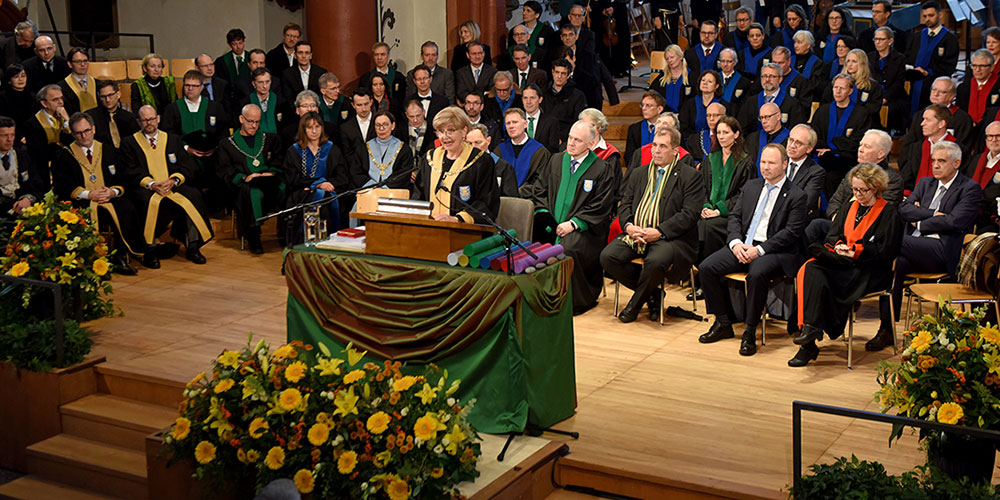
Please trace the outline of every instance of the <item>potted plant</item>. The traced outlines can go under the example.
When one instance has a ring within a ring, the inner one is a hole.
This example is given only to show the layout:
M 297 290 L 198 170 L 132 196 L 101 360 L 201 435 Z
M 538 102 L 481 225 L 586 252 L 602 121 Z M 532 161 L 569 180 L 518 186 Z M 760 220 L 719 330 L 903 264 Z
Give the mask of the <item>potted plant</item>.
M 941 304 L 939 316 L 926 315 L 904 334 L 906 348 L 902 351 L 899 362 L 881 361 L 877 368 L 880 389 L 875 395 L 884 413 L 895 408 L 900 415 L 948 424 L 995 429 L 1000 421 L 1000 330 L 988 323 L 981 327 L 986 308 L 979 308 L 970 313 L 959 311 L 946 304 Z M 921 429 L 919 438 L 926 441 L 929 462 L 953 477 L 967 476 L 977 480 L 989 480 L 992 476 L 996 445 L 991 440 L 973 439 L 954 433 L 928 431 Z M 903 425 L 895 425 L 890 438 L 890 443 L 903 433 Z

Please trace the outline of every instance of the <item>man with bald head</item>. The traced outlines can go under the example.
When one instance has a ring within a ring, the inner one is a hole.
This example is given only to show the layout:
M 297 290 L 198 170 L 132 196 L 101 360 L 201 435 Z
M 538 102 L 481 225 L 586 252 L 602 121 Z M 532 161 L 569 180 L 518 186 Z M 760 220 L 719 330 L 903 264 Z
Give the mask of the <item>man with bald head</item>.
M 528 198 L 534 202 L 536 210 L 536 222 L 532 241 L 551 241 L 564 246 L 566 255 L 574 258 L 572 281 L 573 315 L 582 314 L 596 305 L 604 281 L 599 258 L 601 249 L 606 245 L 614 192 L 613 167 L 600 158 L 591 150 L 598 140 L 598 130 L 588 122 L 578 121 L 570 127 L 565 152 L 553 155 L 546 170 L 539 175 Z
M 241 128 L 219 144 L 218 167 L 222 178 L 233 191 L 235 200 L 235 210 L 241 235 L 246 239 L 250 251 L 255 254 L 263 253 L 260 226 L 256 220 L 281 205 L 283 194 L 282 163 L 284 155 L 277 135 L 260 130 L 261 110 L 257 105 L 247 104 L 242 108 L 239 120 Z
M 51 37 L 44 35 L 35 39 L 34 51 L 36 55 L 22 62 L 28 79 L 28 89 L 34 92 L 47 85 L 58 83 L 70 74 L 69 63 L 65 57 L 56 55 L 56 47 Z
M 685 145 L 690 153 L 693 160 L 699 162 L 708 155 L 717 143 L 715 136 L 715 127 L 720 120 L 726 115 L 727 111 L 724 104 L 717 102 L 709 105 L 706 109 L 706 119 L 708 127 L 698 133 L 689 135 L 686 139 Z
M 789 135 L 789 130 L 782 125 L 781 118 L 781 111 L 776 103 L 766 103 L 760 107 L 758 119 L 760 126 L 757 130 L 748 135 L 746 144 L 746 148 L 757 168 L 758 177 L 760 173 L 759 161 L 760 153 L 767 144 L 775 143 L 784 145 Z

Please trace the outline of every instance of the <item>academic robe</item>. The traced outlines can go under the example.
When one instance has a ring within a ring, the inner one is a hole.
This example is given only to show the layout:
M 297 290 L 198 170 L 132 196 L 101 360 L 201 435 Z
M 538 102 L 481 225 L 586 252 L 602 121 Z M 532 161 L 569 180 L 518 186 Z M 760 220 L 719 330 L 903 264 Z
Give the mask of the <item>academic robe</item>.
M 579 113 L 587 107 L 587 102 L 583 92 L 570 80 L 562 89 L 557 92 L 553 86 L 545 90 L 541 106 L 543 113 L 555 119 L 558 123 L 558 136 L 561 142 L 565 142 L 571 127 L 578 119 Z
M 887 130 L 900 130 L 904 127 L 909 108 L 908 95 L 905 88 L 905 57 L 897 50 L 890 48 L 889 54 L 882 60 L 877 52 L 868 52 L 869 68 L 871 76 L 881 85 L 882 93 L 888 107 Z
M 838 186 L 834 194 L 828 198 L 829 200 L 825 211 L 827 218 L 833 219 L 844 205 L 848 205 L 854 197 L 850 180 L 845 177 Z M 878 165 L 887 173 L 889 179 L 888 188 L 882 195 L 885 200 L 894 206 L 902 202 L 904 197 L 903 190 L 903 180 L 899 173 L 894 169 L 889 167 L 888 161 L 884 161 Z
M 975 124 L 981 123 L 986 116 L 985 112 L 988 108 L 1000 105 L 1000 77 L 993 77 L 992 74 L 982 89 L 977 91 L 978 97 L 978 102 L 973 102 L 972 98 L 973 86 L 978 87 L 978 83 L 972 75 L 971 70 L 966 74 L 966 78 L 958 86 L 956 92 L 956 99 L 955 103 L 962 109 L 969 112 L 970 116 Z
M 489 153 L 477 149 L 466 143 L 460 156 L 448 165 L 446 151 L 443 146 L 429 152 L 418 160 L 417 176 L 413 188 L 413 198 L 433 202 L 432 214 L 445 214 L 458 217 L 461 222 L 485 224 L 486 220 L 482 216 L 483 211 L 494 221 L 499 210 L 499 189 L 497 185 L 493 160 Z M 461 199 L 476 209 L 472 213 L 454 198 Z
M 454 101 L 450 101 L 444 95 L 431 90 L 430 99 L 425 114 L 425 119 L 433 133 L 433 120 L 437 113 L 449 106 Z M 402 103 L 404 107 L 410 100 L 417 100 L 423 103 L 423 99 L 415 92 L 406 97 Z M 397 130 L 400 128 L 402 123 L 406 123 L 407 119 L 404 114 L 403 116 L 396 116 L 397 122 Z M 495 116 L 490 118 L 496 120 Z M 502 116 L 499 121 L 502 123 Z M 485 115 L 485 106 L 483 113 Z
M 644 119 L 629 125 L 627 132 L 625 155 L 626 158 L 631 158 L 635 151 L 652 142 L 652 138 L 654 133 L 649 131 L 649 127 L 654 124 L 651 124 Z
M 717 141 L 707 128 L 697 133 L 691 134 L 685 137 L 684 146 L 690 154 L 695 162 L 700 163 L 711 151 Z
M 706 55 L 704 46 L 700 43 L 694 44 L 688 47 L 684 54 L 684 58 L 693 75 L 701 75 L 702 71 L 707 70 L 719 71 L 717 63 L 718 57 L 721 51 L 724 47 L 721 43 L 715 42 L 709 51 L 709 55 Z
M 157 132 L 156 148 L 152 149 L 147 138 L 141 131 L 122 139 L 121 152 L 126 168 L 126 177 L 129 182 L 126 188 L 143 221 L 143 236 L 148 246 L 152 245 L 156 237 L 164 231 L 168 222 L 173 222 L 171 233 L 174 238 L 185 243 L 206 243 L 214 237 L 201 191 L 187 182 L 194 174 L 197 168 L 192 159 L 184 149 L 182 139 L 161 130 Z M 169 178 L 178 182 L 166 198 L 145 186 L 152 181 L 161 182 Z
M 986 169 L 988 151 L 985 151 L 967 163 L 966 170 L 962 173 L 978 183 L 983 190 L 983 202 L 981 210 L 976 222 L 977 233 L 981 234 L 988 231 L 993 232 L 997 231 L 998 222 L 994 218 L 998 213 L 998 204 L 997 199 L 1000 195 L 1000 163 L 994 165 L 992 169 Z
M 373 151 L 369 146 L 378 139 L 372 139 L 366 143 L 366 147 L 360 149 L 356 152 L 357 158 L 353 161 L 348 163 L 348 170 L 352 186 L 359 187 L 371 185 L 391 177 L 392 181 L 384 187 L 391 189 L 409 189 L 411 184 L 409 175 L 401 175 L 401 173 L 413 168 L 414 162 L 414 157 L 411 149 L 406 142 L 400 140 L 398 152 L 393 159 L 392 152 L 385 158 L 371 158 Z M 380 172 L 376 165 L 372 165 L 374 160 L 388 167 L 384 172 Z
M 39 104 L 35 97 L 30 91 L 26 89 L 18 91 L 9 85 L 4 85 L 0 90 L 0 115 L 12 118 L 18 126 L 15 129 L 15 138 L 18 143 L 24 136 L 23 124 L 35 114 L 40 108 Z
M 250 73 L 248 65 L 249 55 L 249 51 L 244 51 L 241 62 L 237 63 L 234 52 L 231 50 L 215 59 L 214 63 L 215 69 L 215 76 L 221 78 L 232 85 Z
M 773 49 L 765 43 L 759 49 L 754 49 L 748 45 L 744 50 L 738 52 L 739 56 L 737 64 L 737 71 L 741 72 L 745 77 L 755 82 L 759 80 L 759 71 L 762 66 L 770 62 L 771 58 L 770 52 Z
M 86 78 L 87 84 L 87 88 L 85 91 L 81 86 L 72 73 L 58 83 L 63 92 L 64 107 L 70 117 L 77 112 L 83 111 L 84 112 L 97 107 L 98 101 L 96 91 L 96 80 L 88 74 Z
M 672 82 L 662 76 L 656 76 L 654 80 L 650 86 L 650 90 L 653 90 L 663 95 L 667 103 L 664 110 L 679 113 L 686 100 L 693 98 L 697 93 L 698 88 L 697 85 L 698 75 L 692 73 L 689 68 L 688 73 L 688 81 L 686 85 L 681 77 Z M 676 98 L 676 102 L 672 101 Z
M 782 127 L 772 134 L 767 134 L 763 129 L 759 129 L 749 134 L 746 139 L 745 146 L 755 169 L 755 176 L 760 176 L 760 168 L 759 164 L 760 158 L 760 154 L 764 146 L 771 143 L 778 143 L 785 147 L 790 130 L 786 127 Z
M 796 124 L 806 122 L 809 115 L 799 100 L 790 97 L 779 88 L 778 93 L 774 101 L 778 105 L 781 112 L 781 122 L 783 126 L 790 129 Z M 736 117 L 740 124 L 742 132 L 745 136 L 759 128 L 760 107 L 766 102 L 763 92 L 751 96 L 744 100 Z
M 344 122 L 350 117 L 352 110 L 352 106 L 344 94 L 340 94 L 332 105 L 328 105 L 325 99 L 321 94 L 320 99 L 319 108 L 324 122 L 330 122 L 339 125 Z M 399 120 L 400 116 L 395 118 Z
M 549 163 L 551 156 L 551 152 L 535 139 L 530 139 L 519 148 L 515 147 L 509 138 L 496 146 L 493 152 L 511 165 L 515 173 L 515 182 L 523 198 L 529 196 L 533 185 Z
M 297 64 L 286 69 L 281 75 L 281 88 L 282 98 L 284 102 L 289 104 L 294 103 L 295 99 L 300 92 L 304 90 L 311 90 L 318 95 L 320 94 L 319 78 L 328 71 L 326 69 L 315 64 L 311 64 L 308 76 L 308 87 L 303 87 L 300 71 Z
M 722 86 L 723 90 L 722 100 L 727 106 L 727 113 L 731 116 L 735 115 L 742 105 L 742 102 L 754 93 L 751 90 L 754 83 L 736 70 L 729 78 L 722 74 L 723 84 Z
M 880 115 L 882 103 L 884 96 L 881 85 L 876 79 L 869 79 L 869 90 L 863 90 L 857 86 L 852 93 L 851 99 L 856 102 L 856 107 L 863 107 L 872 121 L 871 125 L 880 129 Z M 823 96 L 820 101 L 822 105 L 833 101 L 832 81 L 826 88 Z
M 50 126 L 43 110 L 40 110 L 25 123 L 17 125 L 24 130 L 24 139 L 32 158 L 44 171 L 47 179 L 49 163 L 55 151 L 64 146 L 72 143 L 73 139 L 68 128 L 59 123 Z M 48 180 L 44 186 L 48 189 Z
M 924 140 L 909 144 L 901 149 L 899 156 L 897 160 L 900 174 L 903 179 L 904 187 L 904 193 L 909 194 L 919 180 L 923 177 L 932 176 L 930 153 L 930 146 L 928 141 L 927 160 L 926 166 L 923 161 Z M 967 149 L 963 145 L 959 144 L 962 151 L 962 157 L 963 161 L 969 161 Z M 946 134 L 943 139 L 952 142 L 956 142 L 954 135 Z
M 535 204 L 536 211 L 548 211 L 556 224 L 571 220 L 578 228 L 562 238 L 556 238 L 556 242 L 562 244 L 568 256 L 575 259 L 571 281 L 574 314 L 584 312 L 597 300 L 603 286 L 603 273 L 600 266 L 600 251 L 606 245 L 612 207 L 613 173 L 610 166 L 590 151 L 574 175 L 570 171 L 571 158 L 565 153 L 553 155 L 547 170 L 540 175 L 529 197 Z M 555 229 L 553 225 L 550 232 L 554 237 Z
M 94 141 L 92 148 L 92 161 L 88 161 L 83 150 L 76 142 L 55 152 L 52 160 L 53 182 L 53 191 L 60 200 L 70 201 L 77 208 L 90 208 L 90 220 L 98 223 L 101 228 L 114 227 L 116 242 L 118 254 L 125 252 L 141 256 L 146 252 L 147 245 L 143 237 L 143 229 L 135 207 L 127 195 L 126 167 L 122 162 L 116 149 Z M 104 204 L 78 197 L 82 192 L 99 189 L 104 187 L 116 189 L 120 194 Z
M 809 89 L 806 95 L 801 97 L 805 100 L 809 101 L 811 107 L 811 101 L 818 100 L 820 93 L 825 86 L 828 80 L 825 70 L 825 66 L 820 57 L 812 53 L 802 54 L 792 53 L 791 60 L 791 67 L 798 71 L 800 75 L 809 82 Z
M 817 134 L 817 149 L 831 149 L 831 151 L 819 156 L 819 164 L 828 171 L 825 191 L 829 196 L 835 190 L 849 169 L 857 163 L 857 152 L 861 139 L 866 131 L 871 127 L 871 119 L 863 106 L 856 105 L 847 119 L 842 133 L 838 135 L 834 134 L 829 124 L 831 108 L 836 106 L 835 101 L 819 106 L 810 123 Z M 838 108 L 838 117 L 842 117 L 842 113 L 846 112 L 846 108 L 842 110 Z
M 107 147 L 111 147 L 120 148 L 122 139 L 139 131 L 139 127 L 136 115 L 119 106 L 112 117 L 111 113 L 104 106 L 99 106 L 86 112 L 94 119 L 95 136 L 95 140 L 99 141 Z M 112 132 L 112 124 L 117 130 L 117 141 L 114 140 L 114 135 Z
M 221 104 L 202 97 L 199 102 L 199 108 L 198 113 L 204 113 L 204 118 L 197 124 L 192 123 L 186 127 L 184 123 L 184 116 L 191 115 L 193 119 L 195 115 L 189 112 L 185 99 L 179 99 L 167 107 L 162 114 L 160 129 L 168 133 L 179 136 L 183 139 L 186 135 L 199 130 L 204 132 L 208 137 L 206 145 L 211 145 L 213 150 L 228 133 L 229 125 L 226 112 Z
M 175 84 L 175 80 L 172 76 L 166 75 L 159 79 L 159 83 L 154 82 L 154 85 L 150 85 L 150 81 L 148 77 L 144 77 L 134 80 L 130 86 L 130 108 L 136 115 L 143 105 L 150 105 L 156 110 L 158 115 L 162 115 L 169 104 L 175 102 L 179 97 L 178 89 Z
M 282 169 L 283 153 L 280 141 L 276 135 L 258 130 L 251 146 L 238 128 L 230 137 L 221 141 L 218 150 L 218 170 L 221 177 L 233 192 L 237 221 L 240 227 L 240 234 L 247 234 L 248 229 L 258 225 L 255 220 L 283 205 L 284 185 L 284 173 Z M 248 183 L 244 179 L 252 173 L 271 173 L 273 177 L 255 178 Z
M 948 122 L 948 131 L 956 138 L 959 143 L 967 148 L 972 148 L 973 146 L 985 144 L 985 135 L 981 136 L 977 143 L 976 138 L 976 130 L 971 118 L 967 111 L 956 105 L 949 106 L 952 114 Z M 923 118 L 923 112 L 919 111 L 913 115 L 909 127 L 900 144 L 903 150 L 915 143 L 919 144 L 924 140 L 922 129 L 920 125 Z M 984 121 L 991 122 L 989 109 L 984 115 Z
M 915 112 L 929 104 L 930 90 L 934 80 L 941 76 L 949 76 L 956 70 L 959 54 L 959 45 L 957 36 L 944 26 L 939 26 L 937 35 L 933 40 L 928 38 L 926 27 L 914 32 L 910 37 L 906 49 L 906 63 L 915 66 L 922 66 L 929 74 L 921 80 L 914 82 L 911 87 L 911 104 L 910 111 Z M 918 58 L 921 54 L 921 50 L 926 44 L 927 48 L 934 47 L 929 56 L 928 64 L 920 64 Z
M 505 197 L 520 198 L 522 197 L 518 189 L 516 175 L 513 166 L 502 158 L 495 154 L 491 154 L 494 160 L 495 174 L 497 181 L 500 196 Z
M 704 105 L 703 97 L 699 94 L 684 102 L 679 113 L 679 124 L 682 137 L 686 137 L 696 135 L 700 130 L 707 129 L 707 119 L 706 115 L 708 106 Z M 724 105 L 726 104 L 717 98 L 713 98 L 712 103 L 718 102 Z M 704 124 L 699 127 L 698 122 L 699 113 Z
M 395 61 L 391 61 L 388 66 L 388 74 L 381 74 L 388 82 L 385 92 L 391 100 L 396 100 L 408 95 L 408 87 L 405 72 L 399 69 Z M 371 83 L 372 79 L 376 73 L 381 73 L 377 68 L 373 68 L 362 75 L 358 86 L 371 89 Z
M 504 124 L 504 113 L 506 109 L 517 108 L 523 109 L 523 104 L 520 96 L 513 92 L 511 94 L 510 100 L 506 102 L 507 108 L 503 109 L 501 104 L 493 94 L 493 92 L 489 92 L 484 98 L 484 105 L 482 114 L 489 119 L 501 124 Z M 502 139 L 506 139 L 507 135 L 505 125 L 500 127 Z

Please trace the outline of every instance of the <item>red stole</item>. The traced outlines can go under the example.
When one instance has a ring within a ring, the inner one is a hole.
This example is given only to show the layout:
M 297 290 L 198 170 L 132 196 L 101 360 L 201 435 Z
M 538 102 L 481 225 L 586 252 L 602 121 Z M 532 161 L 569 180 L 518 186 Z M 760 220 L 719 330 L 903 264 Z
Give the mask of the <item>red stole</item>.
M 605 141 L 607 147 L 600 149 L 595 149 L 594 151 L 601 160 L 607 160 L 611 155 L 619 152 L 615 146 Z
M 970 83 L 970 97 L 968 105 L 968 112 L 975 123 L 980 123 L 987 104 L 987 99 L 997 80 L 998 75 L 994 72 L 990 76 L 981 91 L 977 80 L 973 77 Z
M 917 176 L 914 184 L 924 177 L 931 176 L 932 172 L 931 161 L 930 157 L 931 153 L 931 145 L 929 139 L 925 138 L 922 145 L 921 161 Z M 957 139 L 949 133 L 947 133 L 941 140 L 954 142 L 957 143 Z
M 998 162 L 992 167 L 988 169 L 986 167 L 988 160 L 988 151 L 981 154 L 973 175 L 973 180 L 979 184 L 984 189 L 992 180 L 994 176 L 1000 168 L 1000 162 Z
M 648 165 L 652 161 L 652 157 L 651 153 L 652 143 L 642 146 L 640 152 L 641 156 L 641 160 L 640 165 Z M 678 146 L 678 159 L 682 159 L 690 154 L 683 146 Z

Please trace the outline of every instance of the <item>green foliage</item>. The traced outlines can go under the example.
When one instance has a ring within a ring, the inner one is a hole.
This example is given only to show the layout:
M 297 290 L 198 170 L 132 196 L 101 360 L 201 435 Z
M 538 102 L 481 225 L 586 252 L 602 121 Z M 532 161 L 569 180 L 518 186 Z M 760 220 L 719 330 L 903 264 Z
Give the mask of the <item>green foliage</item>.
M 15 319 L 9 311 L 0 311 L 0 360 L 11 362 L 16 368 L 42 372 L 73 365 L 82 361 L 92 348 L 93 342 L 87 329 L 80 326 L 75 320 L 65 320 L 64 358 L 62 364 L 56 364 L 55 341 L 56 331 L 54 320 L 30 321 L 23 321 L 23 317 Z

